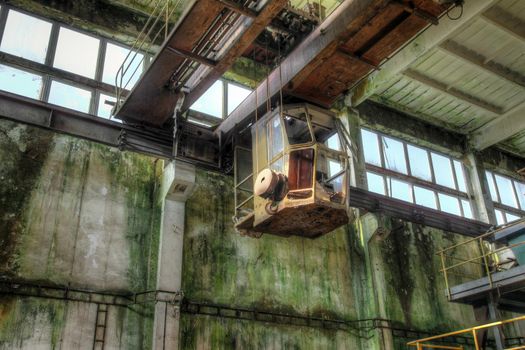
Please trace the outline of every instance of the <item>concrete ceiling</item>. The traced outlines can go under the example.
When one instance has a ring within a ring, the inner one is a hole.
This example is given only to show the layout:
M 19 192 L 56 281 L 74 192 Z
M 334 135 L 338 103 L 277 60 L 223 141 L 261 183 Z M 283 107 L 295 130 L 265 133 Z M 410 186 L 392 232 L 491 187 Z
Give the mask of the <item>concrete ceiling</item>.
M 440 25 L 430 28 L 416 40 L 405 48 L 405 58 L 394 60 L 398 67 L 386 66 L 384 72 L 371 77 L 358 88 L 365 92 L 360 101 L 367 97 L 435 124 L 468 135 L 474 148 L 482 149 L 495 144 L 520 156 L 525 156 L 525 1 L 519 0 L 486 1 L 480 0 L 467 0 L 461 18 L 455 21 L 444 16 L 440 21 Z M 453 18 L 460 15 L 460 8 L 455 8 L 448 14 Z

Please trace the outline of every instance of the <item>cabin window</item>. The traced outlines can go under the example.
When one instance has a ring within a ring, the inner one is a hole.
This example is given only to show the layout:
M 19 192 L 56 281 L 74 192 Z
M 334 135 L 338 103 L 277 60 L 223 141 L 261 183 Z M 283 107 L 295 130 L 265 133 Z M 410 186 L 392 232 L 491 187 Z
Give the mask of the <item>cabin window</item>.
M 288 139 L 288 143 L 291 145 L 303 144 L 312 142 L 312 137 L 311 133 L 306 117 L 295 117 L 286 115 L 284 118 L 284 122 Z

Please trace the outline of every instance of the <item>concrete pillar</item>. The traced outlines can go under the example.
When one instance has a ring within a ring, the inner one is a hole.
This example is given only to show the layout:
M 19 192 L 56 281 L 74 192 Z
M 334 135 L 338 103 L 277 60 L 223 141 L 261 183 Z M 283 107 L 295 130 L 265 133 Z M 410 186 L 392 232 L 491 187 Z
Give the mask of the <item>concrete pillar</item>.
M 180 302 L 182 298 L 181 284 L 182 278 L 182 266 L 185 211 L 185 203 L 195 184 L 195 166 L 186 163 L 175 161 L 167 164 L 163 172 L 161 188 L 161 198 L 164 198 L 161 230 L 159 244 L 159 249 L 154 327 L 153 349 L 158 350 L 171 349 L 179 349 L 179 336 Z
M 477 153 L 470 153 L 465 156 L 466 163 L 469 167 L 469 179 L 468 183 L 470 187 L 470 191 L 475 197 L 473 202 L 474 206 L 473 210 L 478 220 L 492 224 L 496 224 L 494 209 L 488 185 L 485 175 L 482 161 Z

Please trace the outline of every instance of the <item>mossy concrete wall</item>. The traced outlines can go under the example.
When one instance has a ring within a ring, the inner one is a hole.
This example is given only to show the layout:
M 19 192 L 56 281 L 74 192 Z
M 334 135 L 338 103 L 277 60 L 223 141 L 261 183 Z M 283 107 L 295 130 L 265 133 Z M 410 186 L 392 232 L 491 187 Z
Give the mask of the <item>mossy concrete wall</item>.
M 377 240 L 373 234 L 386 218 L 379 218 L 372 214 L 363 215 L 353 224 L 314 240 L 293 237 L 287 238 L 265 235 L 258 239 L 242 237 L 235 233 L 232 225 L 233 205 L 232 181 L 229 177 L 200 171 L 197 176 L 195 192 L 187 201 L 183 286 L 185 297 L 198 302 L 296 315 L 344 320 L 387 319 L 391 327 L 432 332 L 441 332 L 468 326 L 476 323 L 472 307 L 448 302 L 445 293 L 445 283 L 439 271 L 440 261 L 434 253 L 443 247 L 461 242 L 461 236 L 409 223 L 394 231 L 385 240 Z M 363 329 L 359 332 L 330 331 L 305 327 L 225 319 L 219 317 L 183 314 L 181 341 L 184 349 L 227 349 L 231 348 L 300 349 L 384 349 L 396 343 L 400 349 L 410 339 L 387 339 L 379 329 Z M 476 252 L 460 252 L 468 255 Z
M 159 173 L 154 159 L 131 153 L 127 153 L 89 142 L 2 120 L 0 124 L 0 173 L 0 237 L 2 244 L 0 260 L 0 277 L 25 283 L 120 293 L 139 292 L 155 286 L 160 209 L 155 197 Z M 0 349 L 92 348 L 97 304 L 35 298 L 8 297 L 3 299 L 0 314 Z M 149 307 L 135 308 L 109 307 L 107 334 L 112 335 L 109 348 L 143 348 L 143 344 L 150 344 L 152 316 Z
M 464 240 L 461 236 L 410 223 L 403 223 L 385 238 L 373 234 L 390 219 L 370 214 L 362 215 L 353 223 L 315 240 L 264 235 L 259 239 L 243 237 L 234 232 L 232 221 L 233 211 L 232 177 L 198 169 L 195 190 L 186 203 L 182 290 L 189 301 L 308 317 L 351 321 L 360 320 L 350 331 L 184 313 L 180 319 L 182 349 L 403 349 L 407 339 L 396 336 L 387 328 L 380 329 L 362 320 L 385 319 L 388 327 L 436 333 L 473 325 L 475 321 L 472 307 L 446 301 L 444 281 L 439 272 L 440 260 L 434 253 L 441 248 Z M 3 278 L 105 291 L 130 292 L 155 288 L 158 241 L 162 208 L 158 195 L 162 166 L 153 159 L 6 121 L 0 121 L 0 179 L 0 233 L 3 247 L 0 259 L 0 273 Z M 92 348 L 96 314 L 96 304 L 31 297 L 4 295 L 0 303 L 0 349 L 49 349 Z M 148 305 L 139 307 L 109 306 L 106 349 L 147 349 L 151 346 L 152 308 Z M 464 251 L 457 253 L 467 257 L 476 251 Z

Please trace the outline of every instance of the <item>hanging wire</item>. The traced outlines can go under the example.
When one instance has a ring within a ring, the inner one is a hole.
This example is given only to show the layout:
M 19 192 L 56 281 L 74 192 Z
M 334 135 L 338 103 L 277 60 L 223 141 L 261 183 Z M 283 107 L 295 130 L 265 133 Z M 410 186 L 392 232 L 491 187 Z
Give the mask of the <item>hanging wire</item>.
M 259 132 L 257 123 L 258 119 L 258 90 L 256 86 L 255 89 L 255 122 L 253 127 L 255 128 L 255 150 L 252 149 L 252 153 L 256 154 L 255 155 L 256 163 L 256 171 L 257 175 L 259 171 L 259 167 L 258 160 L 259 160 L 258 153 L 258 136 Z M 257 74 L 256 70 L 257 68 L 255 62 L 256 64 L 256 50 L 254 47 L 253 52 L 253 64 L 254 78 L 255 78 Z M 256 172 L 251 172 L 253 174 Z

